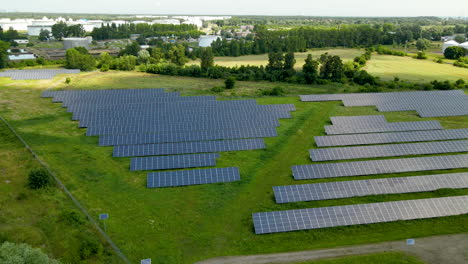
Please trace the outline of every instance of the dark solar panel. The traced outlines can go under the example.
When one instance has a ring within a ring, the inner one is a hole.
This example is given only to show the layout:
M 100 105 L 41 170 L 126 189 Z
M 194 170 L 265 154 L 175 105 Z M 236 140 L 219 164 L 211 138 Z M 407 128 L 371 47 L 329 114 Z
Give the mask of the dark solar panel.
M 463 155 L 454 155 L 438 156 L 411 158 L 392 159 L 382 160 L 358 161 L 350 162 L 328 163 L 292 166 L 293 175 L 296 180 L 307 179 L 325 178 L 382 174 L 419 171 L 440 170 L 459 168 L 464 168 L 468 167 L 468 154 Z
M 468 214 L 468 196 L 456 196 L 451 197 L 411 200 L 351 205 L 292 210 L 255 213 L 253 215 L 253 221 L 256 234 L 260 234 L 322 228 L 340 226 L 344 226 L 377 223 L 405 220 L 421 219 L 457 215 Z
M 263 139 L 240 139 L 236 140 L 205 141 L 195 142 L 170 143 L 158 144 L 134 145 L 123 145 L 114 147 L 113 157 L 132 157 L 141 156 L 164 155 L 170 155 L 194 153 L 207 153 L 212 152 L 233 151 L 246 150 L 265 149 L 265 144 Z
M 224 182 L 240 181 L 240 176 L 238 168 L 234 167 L 230 167 L 228 168 L 215 168 L 209 169 L 187 170 L 175 171 L 159 172 L 149 173 L 147 179 L 147 187 L 150 188 L 166 187 L 191 185 L 206 184 Z
M 131 171 L 149 170 L 177 169 L 184 168 L 203 167 L 212 166 L 216 166 L 216 158 L 219 158 L 219 153 L 209 153 L 207 154 L 200 154 L 178 155 L 165 156 L 147 157 L 132 158 L 130 168 Z
M 314 137 L 318 147 L 337 146 L 364 145 L 373 144 L 381 144 L 390 143 L 407 142 L 430 141 L 464 139 L 468 138 L 468 129 L 448 129 L 446 130 L 414 131 L 408 132 L 379 133 L 371 134 L 338 135 L 330 136 L 318 136 Z
M 446 153 L 467 152 L 468 150 L 468 140 L 458 140 L 454 141 L 444 141 L 419 143 L 399 144 L 369 146 L 347 147 L 329 148 L 321 149 L 314 149 L 310 150 L 310 156 L 313 161 L 344 160 L 349 159 L 371 158 L 386 157 L 414 155 L 422 155 Z
M 425 192 L 445 188 L 468 188 L 468 173 L 453 173 L 451 174 L 442 174 L 422 176 L 375 179 L 365 180 L 345 181 L 283 186 L 277 186 L 273 187 L 275 198 L 277 203 L 284 203 L 304 201 L 322 200 L 344 198 L 359 196 L 418 192 Z
M 222 130 L 200 131 L 194 131 L 163 133 L 127 134 L 129 135 L 107 135 L 99 137 L 99 145 L 103 146 L 122 145 L 147 144 L 156 143 L 182 142 L 211 140 L 230 139 L 252 138 L 267 137 L 273 137 L 277 136 L 276 129 L 273 127 L 268 127 L 266 128 L 249 128 L 234 130 Z
M 438 121 L 417 121 L 413 122 L 400 122 L 381 124 L 374 126 L 325 126 L 325 130 L 328 135 L 343 134 L 371 133 L 388 132 L 405 131 L 428 130 L 434 130 L 443 129 L 443 128 Z

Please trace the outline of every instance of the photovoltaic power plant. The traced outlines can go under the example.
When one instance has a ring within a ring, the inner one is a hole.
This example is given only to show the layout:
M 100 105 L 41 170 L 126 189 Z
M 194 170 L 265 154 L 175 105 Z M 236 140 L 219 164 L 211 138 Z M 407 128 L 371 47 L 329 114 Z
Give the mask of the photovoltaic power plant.
M 56 75 L 61 74 L 75 74 L 80 73 L 80 69 L 25 69 L 23 70 L 6 70 L 0 73 L 0 77 L 8 77 L 14 80 L 36 80 L 53 79 Z
M 421 176 L 389 178 L 377 179 L 331 182 L 311 184 L 306 184 L 282 186 L 277 186 L 273 187 L 275 199 L 277 203 L 284 203 L 306 201 L 334 199 L 362 196 L 384 194 L 410 193 L 415 192 L 426 192 L 446 188 L 468 188 L 468 173 L 454 173 L 450 174 L 442 174 Z
M 305 179 L 329 178 L 338 177 L 384 174 L 421 171 L 440 170 L 462 168 L 468 168 L 468 154 L 464 154 L 462 155 L 451 155 L 409 158 L 378 160 L 332 163 L 326 163 L 294 166 L 292 167 L 294 179 L 298 180 Z
M 336 126 L 356 126 L 356 122 L 357 123 L 361 126 L 366 125 L 375 126 L 375 124 L 383 124 L 387 123 L 385 116 L 381 115 L 370 115 L 366 116 L 335 116 L 330 118 L 333 125 Z
M 334 101 L 343 101 L 345 106 L 377 106 L 378 111 L 409 111 L 413 110 L 418 112 L 421 117 L 429 117 L 452 116 L 468 115 L 468 96 L 461 90 L 452 90 L 448 91 L 428 91 L 406 92 L 382 93 L 343 94 L 300 95 L 301 100 L 305 102 Z
M 354 126 L 335 126 L 337 125 L 329 126 L 325 126 L 325 131 L 327 135 L 346 134 L 369 133 L 381 133 L 386 132 L 407 131 L 430 130 L 434 130 L 443 129 L 443 128 L 438 121 L 417 121 L 413 122 L 406 122 L 384 123 L 376 123 L 373 125 L 364 125 L 356 122 Z
M 171 187 L 176 186 L 195 185 L 224 182 L 229 182 L 236 181 L 240 180 L 239 170 L 235 167 L 231 167 L 227 168 L 219 168 L 205 169 L 187 170 L 175 171 L 157 172 L 149 173 L 147 179 L 147 188 Z
M 216 160 L 221 155 L 215 152 L 263 149 L 266 147 L 263 138 L 277 136 L 276 128 L 281 118 L 291 118 L 290 112 L 296 110 L 293 104 L 258 105 L 255 100 L 234 100 L 218 101 L 215 96 L 181 96 L 179 92 L 166 92 L 162 89 L 114 89 L 108 90 L 45 91 L 42 96 L 52 98 L 53 102 L 61 103 L 72 115 L 72 120 L 79 120 L 79 127 L 87 127 L 87 136 L 99 136 L 99 146 L 114 146 L 113 157 L 131 157 L 130 171 L 169 170 L 216 166 Z M 238 168 L 211 168 L 207 169 L 167 171 L 147 174 L 148 188 L 178 186 L 232 181 L 240 180 Z
M 330 227 L 378 223 L 405 220 L 421 219 L 465 214 L 468 213 L 468 196 L 457 196 L 451 197 L 399 201 L 350 205 L 279 211 L 254 213 L 252 217 L 256 234 L 261 234 L 302 230 L 323 228 Z
M 411 142 L 434 141 L 464 139 L 468 139 L 468 128 L 466 129 L 451 129 L 441 130 L 419 131 L 402 132 L 382 133 L 376 133 L 344 135 L 322 136 L 314 136 L 315 142 L 318 147 L 343 146 L 362 145 L 381 144 L 392 143 Z
M 342 160 L 353 159 L 370 158 L 387 157 L 413 155 L 422 155 L 447 153 L 468 152 L 468 140 L 458 140 L 454 141 L 443 141 L 419 143 L 399 144 L 368 146 L 345 147 L 314 149 L 309 150 L 312 161 L 319 161 Z

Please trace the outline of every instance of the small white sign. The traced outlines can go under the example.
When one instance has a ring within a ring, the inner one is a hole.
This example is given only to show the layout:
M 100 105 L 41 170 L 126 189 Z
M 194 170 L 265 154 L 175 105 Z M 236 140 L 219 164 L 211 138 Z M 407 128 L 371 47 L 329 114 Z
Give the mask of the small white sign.
M 109 218 L 109 215 L 107 214 L 100 214 L 99 217 L 100 220 L 104 220 Z
M 415 239 L 407 239 L 406 241 L 407 245 L 409 245 L 410 246 L 415 244 Z
M 141 259 L 141 264 L 151 264 L 151 259 L 143 259 L 142 261 Z

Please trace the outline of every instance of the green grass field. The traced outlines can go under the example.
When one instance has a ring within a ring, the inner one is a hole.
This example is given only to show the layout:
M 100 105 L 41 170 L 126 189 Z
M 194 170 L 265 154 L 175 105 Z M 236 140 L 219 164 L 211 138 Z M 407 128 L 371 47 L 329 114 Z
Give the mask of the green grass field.
M 400 252 L 388 252 L 384 253 L 380 253 L 365 255 L 350 256 L 338 258 L 321 260 L 309 262 L 304 262 L 299 264 L 424 264 L 424 262 L 413 256 L 410 256 Z
M 305 103 L 299 101 L 297 94 L 344 92 L 345 86 L 313 86 L 281 84 L 287 91 L 288 97 L 256 97 L 259 104 L 293 103 L 297 109 L 292 119 L 282 119 L 277 138 L 266 138 L 266 150 L 224 152 L 218 160 L 218 167 L 239 166 L 242 181 L 232 183 L 204 185 L 176 188 L 146 189 L 146 173 L 129 172 L 129 158 L 112 158 L 112 148 L 97 146 L 97 137 L 86 137 L 84 129 L 77 128 L 77 122 L 70 121 L 71 114 L 49 99 L 40 98 L 41 92 L 47 88 L 86 89 L 119 88 L 165 88 L 169 91 L 180 91 L 184 95 L 214 94 L 209 91 L 211 87 L 221 84 L 223 80 L 214 80 L 153 75 L 133 72 L 110 72 L 105 73 L 95 72 L 72 76 L 72 84 L 67 87 L 64 83 L 65 76 L 56 77 L 53 81 L 14 81 L 0 78 L 0 112 L 59 176 L 72 193 L 83 203 L 94 217 L 103 212 L 111 214 L 107 224 L 107 232 L 114 241 L 133 262 L 152 257 L 154 263 L 190 263 L 212 257 L 221 256 L 294 251 L 419 237 L 440 234 L 468 232 L 468 215 L 430 219 L 322 229 L 266 235 L 257 235 L 253 233 L 252 213 L 265 211 L 437 197 L 468 194 L 466 189 L 395 195 L 383 195 L 344 199 L 286 204 L 275 204 L 272 186 L 302 183 L 444 173 L 448 171 L 423 172 L 303 181 L 293 181 L 290 166 L 311 163 L 307 150 L 314 147 L 313 136 L 324 134 L 324 125 L 329 124 L 329 116 L 380 114 L 374 107 L 361 107 L 345 108 L 338 102 Z M 235 90 L 225 92 L 221 99 L 250 98 L 257 95 L 260 89 L 275 87 L 279 84 L 264 82 L 238 82 Z M 18 169 L 19 159 L 1 160 L 2 168 L 10 168 L 9 177 L 25 178 L 25 170 Z M 468 125 L 468 117 L 432 118 L 440 121 L 445 128 L 460 128 Z M 386 112 L 388 121 L 403 121 L 426 120 L 418 117 L 415 112 Z M 7 206 L 20 216 L 29 214 L 13 206 Z M 60 246 L 50 242 L 49 252 L 60 251 Z M 21 223 L 16 217 L 10 225 Z M 0 149 L 2 156 L 7 151 L 8 147 Z M 449 172 L 468 171 L 460 168 Z
M 340 49 L 327 49 L 311 50 L 308 52 L 295 52 L 296 63 L 295 68 L 297 69 L 301 69 L 308 54 L 312 54 L 314 59 L 318 59 L 320 55 L 327 52 L 332 55 L 338 55 L 345 61 L 353 60 L 357 56 L 361 55 L 365 51 L 357 49 Z M 215 57 L 215 64 L 222 66 L 231 67 L 244 65 L 259 66 L 263 65 L 265 67 L 268 63 L 268 54 L 263 54 L 261 55 L 251 55 L 236 57 Z M 191 64 L 199 64 L 199 60 L 188 63 Z
M 396 77 L 398 77 L 403 80 L 418 82 L 429 82 L 433 80 L 437 80 L 441 81 L 446 80 L 455 81 L 461 78 L 468 82 L 468 69 L 457 67 L 447 64 L 439 64 L 429 60 L 419 60 L 409 57 L 403 57 L 384 55 L 380 55 L 374 54 L 365 67 L 365 69 L 371 74 L 379 77 L 384 80 L 390 80 Z

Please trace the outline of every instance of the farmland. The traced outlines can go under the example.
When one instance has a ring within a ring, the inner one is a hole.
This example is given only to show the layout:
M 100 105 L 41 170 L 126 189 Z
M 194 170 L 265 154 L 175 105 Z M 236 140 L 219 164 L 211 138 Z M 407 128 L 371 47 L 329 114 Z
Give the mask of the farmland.
M 153 263 L 189 263 L 217 256 L 251 254 L 292 251 L 394 240 L 433 235 L 466 232 L 468 227 L 467 215 L 430 219 L 322 229 L 267 235 L 254 235 L 251 216 L 253 212 L 427 198 L 468 194 L 468 190 L 443 190 L 421 193 L 370 196 L 345 199 L 284 204 L 275 204 L 272 193 L 272 186 L 295 184 L 290 169 L 291 165 L 310 164 L 308 149 L 315 148 L 312 136 L 324 134 L 324 125 L 329 124 L 329 116 L 346 115 L 368 115 L 380 113 L 373 107 L 358 107 L 346 108 L 339 102 L 308 103 L 299 101 L 297 94 L 343 92 L 343 85 L 311 86 L 291 84 L 280 84 L 286 89 L 287 97 L 258 97 L 259 90 L 279 85 L 267 82 L 239 82 L 234 90 L 222 92 L 220 99 L 256 98 L 259 104 L 293 103 L 297 109 L 292 119 L 283 119 L 278 130 L 279 137 L 266 139 L 267 149 L 261 150 L 222 153 L 216 167 L 239 166 L 242 181 L 233 183 L 194 186 L 179 188 L 149 189 L 145 187 L 145 173 L 128 172 L 129 158 L 113 158 L 109 147 L 97 147 L 97 138 L 84 136 L 85 130 L 77 128 L 77 123 L 70 121 L 71 114 L 49 100 L 40 98 L 40 93 L 48 87 L 71 89 L 138 88 L 164 88 L 168 91 L 179 91 L 184 95 L 212 95 L 211 87 L 222 84 L 222 80 L 152 75 L 133 72 L 91 72 L 73 76 L 70 86 L 64 84 L 64 75 L 49 81 L 14 81 L 0 78 L 0 112 L 84 205 L 94 217 L 103 212 L 110 213 L 110 218 L 107 222 L 107 233 L 128 257 L 134 262 L 151 256 Z M 413 111 L 384 113 L 389 122 L 428 120 L 439 120 L 445 128 L 464 128 L 468 122 L 468 117 L 420 118 Z M 398 174 L 301 181 L 305 183 L 442 173 L 442 171 Z M 2 159 L 2 168 L 18 168 L 20 158 Z M 34 165 L 26 165 L 14 171 L 17 178 L 26 177 L 27 170 Z M 47 251 L 56 256 L 60 250 L 51 245 Z M 2 155 L 8 156 L 9 145 L 1 148 Z M 1 134 L 3 142 L 10 137 L 7 131 Z M 448 172 L 468 172 L 466 168 Z M 55 199 L 65 201 L 62 194 Z M 27 210 L 16 214 L 27 215 Z M 44 204 L 45 209 L 53 205 Z

